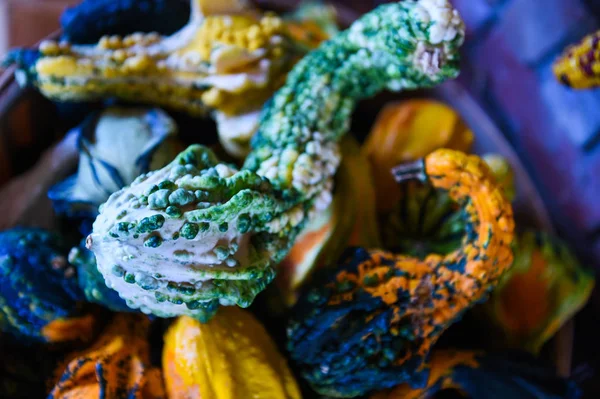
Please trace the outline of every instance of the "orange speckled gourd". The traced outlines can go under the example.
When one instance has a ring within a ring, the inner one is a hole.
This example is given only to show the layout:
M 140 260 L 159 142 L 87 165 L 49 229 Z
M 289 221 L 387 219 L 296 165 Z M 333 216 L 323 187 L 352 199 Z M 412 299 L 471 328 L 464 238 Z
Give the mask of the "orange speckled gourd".
M 288 332 L 288 346 L 305 377 L 319 393 L 339 397 L 352 397 L 405 382 L 419 384 L 427 375 L 424 362 L 432 346 L 449 326 L 459 319 L 467 309 L 484 299 L 513 261 L 511 245 L 515 231 L 512 207 L 482 159 L 456 151 L 443 149 L 434 152 L 423 160 L 396 168 L 394 172 L 398 180 L 413 179 L 429 180 L 435 188 L 448 190 L 449 196 L 461 206 L 466 218 L 466 231 L 460 248 L 445 256 L 430 254 L 424 260 L 378 250 L 357 249 L 341 260 L 341 266 L 330 271 L 303 296 L 296 307 Z
M 163 355 L 163 365 L 166 387 L 169 399 L 234 399 L 249 398 L 274 399 L 300 399 L 301 394 L 283 356 L 279 352 L 263 326 L 248 312 L 236 307 L 222 307 L 215 317 L 205 324 L 185 316 L 178 319 L 166 334 Z
M 145 315 L 118 314 L 97 342 L 85 351 L 70 356 L 66 365 L 61 367 L 57 370 L 60 377 L 49 395 L 48 399 L 159 399 L 166 398 L 160 370 L 151 366 L 150 359 L 149 344 L 147 338 L 150 321 Z

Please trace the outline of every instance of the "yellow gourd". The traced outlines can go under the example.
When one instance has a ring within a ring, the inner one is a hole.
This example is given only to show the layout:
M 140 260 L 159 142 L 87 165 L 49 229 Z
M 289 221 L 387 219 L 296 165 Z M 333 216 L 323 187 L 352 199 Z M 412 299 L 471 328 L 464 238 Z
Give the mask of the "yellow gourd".
M 169 399 L 240 399 L 244 398 L 279 399 L 300 399 L 301 394 L 284 358 L 280 353 L 264 328 L 249 312 L 236 307 L 222 307 L 215 317 L 205 324 L 188 317 L 180 317 L 171 327 L 165 337 L 165 345 L 163 353 L 163 369 L 167 393 Z
M 473 143 L 473 134 L 455 111 L 444 104 L 433 100 L 425 100 L 417 99 L 394 103 L 390 103 L 380 113 L 363 148 L 371 164 L 377 193 L 377 208 L 379 212 L 391 211 L 401 198 L 401 191 L 390 172 L 391 168 L 399 164 L 416 160 L 423 157 L 440 148 L 448 148 L 468 153 Z

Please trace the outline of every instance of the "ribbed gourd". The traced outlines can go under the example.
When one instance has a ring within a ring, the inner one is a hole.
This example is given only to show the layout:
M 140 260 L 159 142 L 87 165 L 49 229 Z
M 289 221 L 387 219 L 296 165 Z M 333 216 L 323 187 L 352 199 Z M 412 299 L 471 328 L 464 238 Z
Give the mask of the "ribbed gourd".
M 480 309 L 485 316 L 482 320 L 492 324 L 493 342 L 499 345 L 526 350 L 537 354 L 545 343 L 555 335 L 566 322 L 570 319 L 587 303 L 595 284 L 594 272 L 583 267 L 564 242 L 551 234 L 541 232 L 525 231 L 515 242 L 515 259 L 512 269 L 503 276 L 488 302 Z
M 122 399 L 166 399 L 161 372 L 159 368 L 153 367 L 150 361 L 150 345 L 148 341 L 150 322 L 145 315 L 137 315 L 117 314 L 99 338 L 88 348 L 80 352 L 69 355 L 64 364 L 57 369 L 57 380 L 47 399 L 95 399 L 99 398 Z
M 458 49 L 464 38 L 463 23 L 447 1 L 421 0 L 384 5 L 355 22 L 350 29 L 327 42 L 300 61 L 288 76 L 287 82 L 265 106 L 259 129 L 252 142 L 252 150 L 241 169 L 221 163 L 212 152 L 201 146 L 192 146 L 167 167 L 141 176 L 128 187 L 112 195 L 101 209 L 86 245 L 96 254 L 98 267 L 109 287 L 115 289 L 131 306 L 162 317 L 186 315 L 205 320 L 211 317 L 219 305 L 248 306 L 275 276 L 275 267 L 288 253 L 298 234 L 316 211 L 326 209 L 332 198 L 333 179 L 340 161 L 339 139 L 348 131 L 350 117 L 358 101 L 386 89 L 399 90 L 433 86 L 458 75 Z
M 169 399 L 227 399 L 250 398 L 273 399 L 300 399 L 301 395 L 298 387 L 284 357 L 280 353 L 264 328 L 248 311 L 233 307 L 223 309 L 209 322 L 205 324 L 185 316 L 178 318 L 166 333 L 163 354 L 163 367 L 166 389 Z
M 478 157 L 443 148 L 432 153 L 423 160 L 397 167 L 394 171 L 397 180 L 416 179 L 430 182 L 434 188 L 447 190 L 451 199 L 459 204 L 464 211 L 466 227 L 461 247 L 447 255 L 430 254 L 423 259 L 374 249 L 368 250 L 360 248 L 349 251 L 336 266 L 329 269 L 308 288 L 295 307 L 288 328 L 288 348 L 301 373 L 320 394 L 336 397 L 356 397 L 377 389 L 390 388 L 403 382 L 417 388 L 427 380 L 426 361 L 430 350 L 445 330 L 461 318 L 466 311 L 486 298 L 504 272 L 509 269 L 513 260 L 512 245 L 514 226 L 512 208 L 484 162 Z
M 565 85 L 575 89 L 586 89 L 600 86 L 600 31 L 587 36 L 580 42 L 567 48 L 560 58 L 556 60 L 553 66 L 553 71 L 557 79 Z
M 62 342 L 74 340 L 84 340 L 93 336 L 94 318 L 81 312 L 80 303 L 83 299 L 83 294 L 78 286 L 76 272 L 67 262 L 68 246 L 60 235 L 42 229 L 26 228 L 19 228 L 0 232 L 0 328 L 4 331 L 26 340 L 45 342 Z
M 111 194 L 129 184 L 140 174 L 163 167 L 172 161 L 183 148 L 176 138 L 178 129 L 175 121 L 161 109 L 109 107 L 101 112 L 93 113 L 79 126 L 75 129 L 79 154 L 78 172 L 51 188 L 47 196 L 52 200 L 56 212 L 69 218 L 93 221 L 98 213 L 98 208 Z
M 473 351 L 448 350 L 436 350 L 432 355 L 428 364 L 429 372 L 429 377 L 424 388 L 415 389 L 406 384 L 400 385 L 388 391 L 379 392 L 370 396 L 370 399 L 427 399 L 441 397 L 445 393 L 454 397 L 477 399 L 577 399 L 581 397 L 581 392 L 574 382 L 555 376 L 553 371 L 542 366 L 532 358 L 519 353 L 485 353 Z
M 45 41 L 35 50 L 16 50 L 7 59 L 17 64 L 19 81 L 36 86 L 44 95 L 53 100 L 78 102 L 114 98 L 124 101 L 160 106 L 198 116 L 212 113 L 217 123 L 223 145 L 235 156 L 244 156 L 248 151 L 248 142 L 256 130 L 262 105 L 284 81 L 287 73 L 294 64 L 306 51 L 305 42 L 295 42 L 289 34 L 284 20 L 270 13 L 260 14 L 245 1 L 237 0 L 212 1 L 206 0 L 190 0 L 192 12 L 189 23 L 179 31 L 169 36 L 161 36 L 156 33 L 132 33 L 126 36 L 111 35 L 103 36 L 95 45 L 83 45 L 66 42 Z
M 424 99 L 412 99 L 387 104 L 380 112 L 363 147 L 363 151 L 370 163 L 372 176 L 376 189 L 377 211 L 384 247 L 389 250 L 423 257 L 432 252 L 443 254 L 449 253 L 460 245 L 464 226 L 460 222 L 463 216 L 457 213 L 457 206 L 450 199 L 446 192 L 432 188 L 430 184 L 413 181 L 397 184 L 389 170 L 400 163 L 413 161 L 426 156 L 439 148 L 447 148 L 465 152 L 470 152 L 475 136 L 456 111 L 447 105 L 436 100 Z
M 401 199 L 391 212 L 379 214 L 383 245 L 386 249 L 423 258 L 431 253 L 447 254 L 459 247 L 466 227 L 463 211 L 453 202 L 445 190 L 437 190 L 428 183 L 416 182 L 405 182 L 400 185 Z M 516 196 L 516 189 L 513 170 L 507 159 L 498 154 L 484 154 L 482 158 L 490 170 L 497 183 L 503 191 L 507 199 L 512 202 Z

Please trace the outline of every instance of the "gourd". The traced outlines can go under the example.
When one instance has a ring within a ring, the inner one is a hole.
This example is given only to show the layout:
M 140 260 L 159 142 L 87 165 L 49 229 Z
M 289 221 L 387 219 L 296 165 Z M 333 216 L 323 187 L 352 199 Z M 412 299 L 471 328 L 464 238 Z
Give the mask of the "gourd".
M 87 349 L 69 356 L 64 365 L 59 367 L 57 371 L 58 378 L 47 399 L 93 399 L 100 398 L 123 399 L 161 399 L 166 398 L 160 369 L 153 367 L 150 363 L 150 350 L 148 340 L 150 321 L 143 315 L 137 315 L 117 314 L 98 340 Z
M 339 258 L 348 245 L 379 246 L 379 239 L 375 214 L 374 191 L 369 172 L 369 165 L 360 151 L 360 147 L 354 138 L 346 137 L 341 141 L 342 160 L 336 176 L 336 186 L 331 204 L 311 220 L 299 235 L 289 254 L 278 267 L 276 283 L 286 304 L 291 307 L 296 301 L 301 290 L 316 270 L 332 263 Z
M 390 250 L 422 257 L 430 253 L 446 254 L 457 248 L 460 244 L 464 227 L 460 222 L 463 216 L 456 213 L 457 208 L 445 192 L 433 189 L 430 185 L 412 181 L 398 186 L 389 170 L 400 163 L 414 161 L 440 148 L 448 148 L 466 152 L 470 151 L 475 137 L 457 112 L 450 107 L 438 101 L 426 99 L 414 99 L 387 104 L 381 111 L 363 147 L 363 151 L 371 164 L 371 171 L 377 192 L 377 210 L 384 247 Z
M 429 376 L 424 387 L 416 389 L 411 388 L 408 384 L 400 385 L 388 391 L 379 392 L 371 396 L 370 399 L 423 399 L 434 398 L 444 393 L 458 393 L 460 397 L 475 399 L 503 399 L 507 398 L 516 399 L 575 399 L 580 397 L 581 393 L 576 384 L 572 381 L 556 377 L 553 372 L 540 365 L 537 361 L 517 353 L 482 353 L 471 351 L 448 350 L 434 350 L 428 365 Z
M 489 153 L 483 155 L 483 159 L 489 167 L 497 182 L 503 189 L 506 197 L 510 202 L 514 201 L 517 195 L 516 190 L 516 185 L 514 171 L 508 160 L 500 154 Z
M 142 32 L 146 33 L 155 32 L 162 35 L 173 34 L 184 26 L 189 19 L 190 15 L 189 3 L 183 0 L 85 0 L 78 5 L 67 8 L 61 17 L 62 39 L 72 43 L 85 44 L 91 44 L 97 42 L 103 35 L 124 35 L 134 32 Z
M 391 212 L 381 214 L 379 217 L 384 246 L 388 250 L 404 253 L 423 258 L 430 253 L 447 254 L 459 247 L 465 230 L 464 216 L 462 212 L 450 198 L 447 192 L 435 189 L 429 184 L 424 184 L 417 182 L 405 182 L 399 185 L 401 192 L 401 199 Z M 516 196 L 516 191 L 513 170 L 507 159 L 498 154 L 485 154 L 482 158 L 488 167 L 509 201 L 513 201 Z
M 115 312 L 130 312 L 131 310 L 117 292 L 109 288 L 105 285 L 103 276 L 98 271 L 95 257 L 93 253 L 85 248 L 85 241 L 82 245 L 72 248 L 68 255 L 68 261 L 77 271 L 77 277 L 79 286 L 88 302 L 99 304 Z
M 487 303 L 480 309 L 484 321 L 491 325 L 495 343 L 515 348 L 527 350 L 537 354 L 545 343 L 556 334 L 563 324 L 574 316 L 587 302 L 595 285 L 594 272 L 583 267 L 564 242 L 547 233 L 528 231 L 521 235 L 515 244 L 515 259 L 512 269 L 503 276 Z
M 563 84 L 575 89 L 584 89 L 596 87 L 600 86 L 600 62 L 599 58 L 600 52 L 600 32 L 596 32 L 587 36 L 580 42 L 567 48 L 560 58 L 556 60 L 553 66 L 553 72 L 557 79 Z
M 400 201 L 402 197 L 401 188 L 396 184 L 389 170 L 398 164 L 417 160 L 440 148 L 447 148 L 469 153 L 474 140 L 474 135 L 457 112 L 443 103 L 434 100 L 422 99 L 413 99 L 404 101 L 387 104 L 380 112 L 363 147 L 363 151 L 372 165 L 371 169 L 377 190 L 377 209 L 379 213 L 386 213 L 392 211 Z
M 78 286 L 75 270 L 68 264 L 66 257 L 68 247 L 63 238 L 57 234 L 40 229 L 28 228 L 19 228 L 0 232 L 0 329 L 27 340 L 42 342 L 59 342 L 88 339 L 93 334 L 94 317 L 81 313 L 79 303 L 84 297 Z
M 177 127 L 174 121 L 163 111 L 159 109 L 129 108 L 110 107 L 101 112 L 90 115 L 82 125 L 77 128 L 77 146 L 80 154 L 78 172 L 50 189 L 48 194 L 58 214 L 77 219 L 95 219 L 98 213 L 98 207 L 107 200 L 111 194 L 129 184 L 139 175 L 164 166 L 173 160 L 182 148 L 176 139 Z
M 128 187 L 112 195 L 102 208 L 86 245 L 95 253 L 99 270 L 110 288 L 115 289 L 130 306 L 161 317 L 187 315 L 203 320 L 209 319 L 220 305 L 249 306 L 253 300 L 274 278 L 276 265 L 285 258 L 299 233 L 314 213 L 327 208 L 332 198 L 333 178 L 339 164 L 340 153 L 338 142 L 348 129 L 350 116 L 358 100 L 371 96 L 386 88 L 397 90 L 432 86 L 458 74 L 458 48 L 463 40 L 464 29 L 460 18 L 447 1 L 422 0 L 385 5 L 362 17 L 347 31 L 328 41 L 297 64 L 283 87 L 268 103 L 263 111 L 259 130 L 253 140 L 252 151 L 241 169 L 221 163 L 210 150 L 198 145 L 191 146 L 165 168 L 141 176 Z
M 348 252 L 335 267 L 328 269 L 320 279 L 316 279 L 295 307 L 288 328 L 288 348 L 301 373 L 320 394 L 336 397 L 356 397 L 377 389 L 389 388 L 402 383 L 417 387 L 427 379 L 426 360 L 430 350 L 442 333 L 476 303 L 485 300 L 504 272 L 510 268 L 513 260 L 511 245 L 513 240 L 514 222 L 511 206 L 481 158 L 442 148 L 432 153 L 422 160 L 395 168 L 394 173 L 399 181 L 410 179 L 428 180 L 435 188 L 448 190 L 451 199 L 457 202 L 464 211 L 466 227 L 461 247 L 446 256 L 431 254 L 423 259 L 377 250 L 355 249 Z
M 168 108 L 197 116 L 213 113 L 219 127 L 223 144 L 238 157 L 248 152 L 248 142 L 257 127 L 260 108 L 282 83 L 288 71 L 304 52 L 287 36 L 285 23 L 278 17 L 271 14 L 258 15 L 244 1 L 230 0 L 217 2 L 206 0 L 190 0 L 192 12 L 189 23 L 175 34 L 165 37 L 152 33 L 134 33 L 127 36 L 104 36 L 96 45 L 79 45 L 67 42 L 44 41 L 36 50 L 14 51 L 7 61 L 18 64 L 20 81 L 33 85 L 52 100 L 81 102 L 115 97 L 124 101 L 149 104 Z
M 250 398 L 258 397 L 266 399 L 300 399 L 301 395 L 293 376 L 288 367 L 285 359 L 280 353 L 264 328 L 249 312 L 236 308 L 223 308 L 208 324 L 202 324 L 195 320 L 184 316 L 177 319 L 166 334 L 163 355 L 163 368 L 167 394 L 170 399 L 202 399 L 206 398 L 223 399 Z

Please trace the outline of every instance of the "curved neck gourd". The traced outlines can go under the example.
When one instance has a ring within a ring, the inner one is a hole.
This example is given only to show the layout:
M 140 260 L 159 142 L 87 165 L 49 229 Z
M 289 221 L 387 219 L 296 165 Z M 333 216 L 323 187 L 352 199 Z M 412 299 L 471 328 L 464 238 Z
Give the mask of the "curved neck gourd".
M 511 205 L 484 162 L 478 157 L 451 150 L 438 150 L 421 161 L 395 168 L 395 176 L 401 182 L 412 179 L 427 180 L 437 189 L 447 190 L 450 197 L 460 205 L 465 215 L 467 227 L 461 247 L 446 256 L 431 254 L 424 259 L 378 250 L 354 249 L 335 267 L 330 268 L 320 280 L 313 281 L 312 289 L 303 296 L 294 310 L 288 330 L 288 348 L 302 373 L 318 393 L 335 397 L 357 397 L 375 389 L 383 389 L 407 382 L 417 386 L 428 373 L 425 363 L 430 350 L 444 332 L 469 309 L 483 299 L 498 282 L 501 275 L 512 265 L 513 257 L 511 246 L 514 236 L 514 222 Z
M 300 196 L 305 197 L 316 190 L 310 187 L 318 179 L 306 185 L 299 179 L 290 178 L 289 170 L 295 175 L 311 174 L 297 162 L 302 153 L 311 155 L 309 166 L 324 169 L 323 180 L 331 176 L 326 169 L 336 169 L 336 159 L 324 159 L 328 152 L 320 153 L 314 150 L 338 141 L 349 129 L 352 114 L 358 101 L 371 97 L 385 89 L 395 90 L 431 87 L 457 75 L 458 71 L 458 49 L 462 42 L 461 21 L 449 10 L 446 21 L 434 21 L 435 14 L 429 1 L 400 3 L 383 6 L 361 18 L 349 30 L 322 44 L 319 49 L 308 54 L 292 71 L 288 76 L 287 82 L 265 106 L 258 132 L 253 141 L 253 151 L 246 160 L 245 168 L 267 175 L 272 168 L 273 157 L 279 156 L 277 168 L 288 172 L 268 175 L 270 181 L 281 190 L 295 188 Z M 414 18 L 418 15 L 424 16 L 425 22 Z M 445 5 L 439 5 L 440 9 L 449 6 Z
M 461 20 L 446 0 L 420 0 L 385 5 L 361 18 L 348 30 L 326 43 L 299 62 L 288 76 L 286 83 L 264 108 L 259 129 L 252 143 L 252 150 L 241 170 L 220 162 L 210 150 L 201 146 L 191 146 L 165 168 L 141 176 L 130 186 L 112 195 L 101 209 L 87 245 L 96 255 L 98 267 L 110 288 L 115 289 L 127 302 L 128 306 L 164 317 L 186 314 L 204 320 L 213 315 L 219 305 L 248 306 L 275 276 L 275 265 L 285 257 L 305 223 L 315 212 L 328 206 L 332 199 L 333 181 L 340 159 L 338 141 L 348 131 L 351 115 L 358 101 L 387 88 L 394 89 L 430 87 L 458 74 L 458 48 L 462 42 L 464 31 Z

